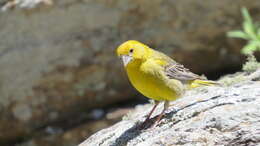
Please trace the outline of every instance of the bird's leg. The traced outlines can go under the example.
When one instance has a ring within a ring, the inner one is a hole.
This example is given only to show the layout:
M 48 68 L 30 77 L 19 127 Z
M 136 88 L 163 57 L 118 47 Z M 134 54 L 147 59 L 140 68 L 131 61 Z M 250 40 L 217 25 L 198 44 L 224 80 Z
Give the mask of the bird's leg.
M 148 121 L 150 118 L 152 114 L 158 105 L 159 103 L 159 101 L 155 101 L 155 103 L 152 109 L 147 116 L 144 122 L 144 123 Z
M 144 128 L 147 123 L 147 122 L 150 118 L 152 114 L 158 105 L 159 103 L 159 101 L 155 101 L 155 103 L 152 109 L 147 116 L 145 120 L 140 126 L 139 128 L 142 129 Z
M 166 110 L 168 109 L 169 105 L 169 101 L 165 101 L 164 104 L 164 109 L 163 110 L 157 118 L 152 127 L 154 127 L 159 123 L 163 116 Z
M 168 107 L 171 107 L 176 105 L 176 103 L 170 104 L 170 102 Z M 173 107 L 172 111 L 177 112 L 177 108 Z

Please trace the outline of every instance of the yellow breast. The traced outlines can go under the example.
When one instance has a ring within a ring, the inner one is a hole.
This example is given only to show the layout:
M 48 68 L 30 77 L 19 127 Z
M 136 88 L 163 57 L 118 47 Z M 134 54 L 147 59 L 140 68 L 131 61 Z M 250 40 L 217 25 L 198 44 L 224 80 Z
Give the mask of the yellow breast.
M 141 62 L 136 62 L 128 65 L 126 68 L 129 79 L 132 85 L 141 93 L 145 96 L 152 99 L 160 101 L 163 100 L 173 100 L 177 99 L 180 95 L 177 95 L 175 91 L 171 88 L 165 84 L 165 82 L 152 75 L 145 73 L 140 70 L 140 66 Z

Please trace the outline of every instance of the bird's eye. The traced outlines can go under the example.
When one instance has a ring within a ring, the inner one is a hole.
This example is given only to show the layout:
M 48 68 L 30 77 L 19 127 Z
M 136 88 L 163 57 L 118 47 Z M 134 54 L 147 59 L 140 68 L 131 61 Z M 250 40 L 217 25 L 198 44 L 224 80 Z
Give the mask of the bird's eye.
M 133 53 L 134 49 L 130 49 L 129 52 L 132 53 Z

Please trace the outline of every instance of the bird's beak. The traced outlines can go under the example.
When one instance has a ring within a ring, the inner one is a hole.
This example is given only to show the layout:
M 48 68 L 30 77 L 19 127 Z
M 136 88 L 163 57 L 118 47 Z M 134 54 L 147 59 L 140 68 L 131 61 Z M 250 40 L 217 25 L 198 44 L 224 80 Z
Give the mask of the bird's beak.
M 122 55 L 121 58 L 123 62 L 124 66 L 127 66 L 128 63 L 131 62 L 132 58 L 132 56 L 126 55 Z

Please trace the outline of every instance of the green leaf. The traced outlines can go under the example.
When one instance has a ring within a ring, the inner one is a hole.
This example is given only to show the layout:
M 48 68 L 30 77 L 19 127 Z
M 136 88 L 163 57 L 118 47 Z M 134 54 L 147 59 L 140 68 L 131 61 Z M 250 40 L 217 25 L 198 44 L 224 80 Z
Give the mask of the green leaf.
M 244 31 L 253 39 L 257 39 L 256 30 L 250 15 L 248 11 L 244 6 L 242 9 L 242 14 L 244 19 L 243 26 Z
M 241 49 L 241 53 L 246 54 L 250 54 L 254 52 L 259 50 L 260 52 L 260 24 L 258 23 L 253 23 L 252 19 L 247 9 L 246 8 L 242 8 L 241 10 L 243 17 L 244 20 L 243 25 L 243 31 L 235 30 L 236 31 L 231 31 L 227 33 L 227 36 L 232 37 L 246 39 L 248 42 L 246 46 L 245 46 Z
M 247 35 L 249 34 L 244 33 L 244 32 L 239 30 L 235 30 L 235 31 L 228 32 L 227 35 L 229 37 L 239 38 L 248 40 L 249 39 L 251 38 Z
M 244 22 L 243 24 L 243 28 L 246 33 L 247 33 L 249 37 L 253 39 L 257 39 L 257 37 L 255 31 L 254 26 L 247 22 Z
M 260 42 L 260 26 L 257 30 L 257 37 Z
M 244 20 L 250 24 L 253 25 L 253 22 L 250 15 L 248 11 L 244 6 L 241 10 Z
M 253 44 L 254 44 L 258 47 L 260 48 L 260 41 L 258 40 L 253 40 L 248 43 Z
M 248 44 L 242 48 L 241 52 L 243 53 L 241 54 L 250 54 L 254 52 L 256 50 L 257 50 L 258 45 L 254 43 L 250 43 Z

